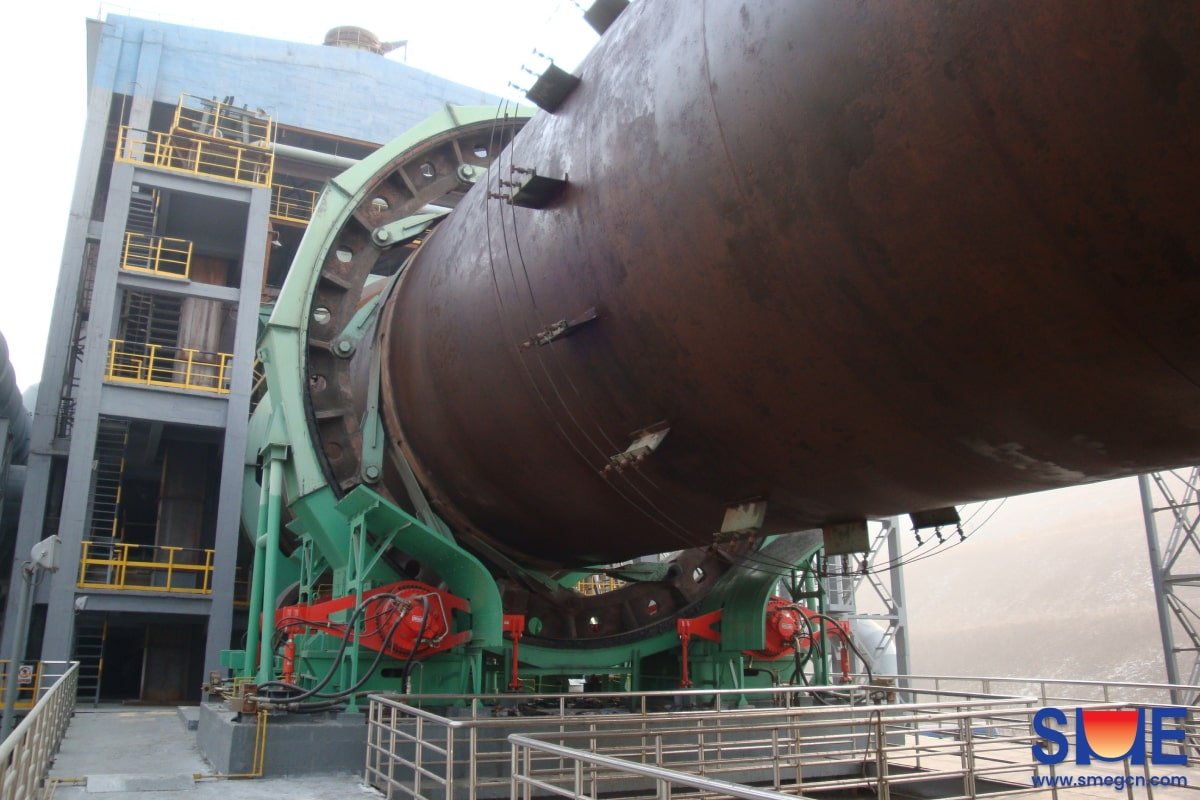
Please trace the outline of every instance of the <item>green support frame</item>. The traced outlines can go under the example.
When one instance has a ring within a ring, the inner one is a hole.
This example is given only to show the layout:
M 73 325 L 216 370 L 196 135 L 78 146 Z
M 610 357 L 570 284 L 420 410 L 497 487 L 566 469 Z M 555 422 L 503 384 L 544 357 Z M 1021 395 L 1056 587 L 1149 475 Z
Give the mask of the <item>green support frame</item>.
M 364 200 L 380 169 L 454 128 L 495 119 L 495 108 L 448 108 L 327 183 L 260 341 L 259 355 L 269 386 L 251 418 L 243 506 L 244 525 L 253 535 L 254 559 L 245 650 L 228 652 L 222 663 L 233 665 L 239 677 L 261 683 L 278 675 L 274 624 L 262 624 L 281 602 L 310 602 L 325 595 L 362 597 L 367 590 L 402 579 L 385 555 L 395 548 L 436 572 L 451 593 L 468 601 L 471 610 L 454 618 L 455 629 L 472 633 L 467 645 L 423 660 L 412 677 L 414 692 L 464 695 L 506 688 L 514 647 L 503 635 L 503 608 L 496 580 L 478 558 L 458 545 L 444 524 L 430 510 L 411 475 L 405 477 L 418 516 L 411 515 L 369 487 L 382 471 L 384 436 L 379 411 L 379 361 L 371 362 L 366 412 L 362 421 L 362 484 L 341 496 L 329 485 L 305 409 L 307 326 L 321 268 L 343 225 Z M 766 558 L 751 560 L 727 573 L 710 595 L 705 611 L 724 608 L 722 644 L 697 643 L 690 660 L 697 685 L 734 689 L 746 685 L 743 649 L 762 649 L 765 605 L 779 583 L 779 573 L 757 565 L 784 562 L 797 565 L 810 596 L 816 595 L 813 561 L 820 544 L 819 535 L 799 534 L 772 540 L 762 551 Z M 678 684 L 680 641 L 672 628 L 621 646 L 557 648 L 520 642 L 521 676 L 549 686 L 566 675 L 605 675 L 630 689 L 671 688 Z M 297 675 L 310 677 L 335 672 L 328 688 L 335 690 L 354 685 L 362 673 L 359 648 L 351 646 L 336 664 L 337 640 L 326 634 L 296 636 Z M 331 342 L 341 355 L 352 354 L 371 332 L 380 300 L 367 301 Z M 392 222 L 375 235 L 380 241 L 416 235 L 443 215 L 423 213 Z M 383 669 L 363 687 L 367 690 L 403 690 Z M 288 556 L 281 551 L 285 528 L 298 543 Z M 551 587 L 559 581 L 541 573 L 528 573 L 527 578 Z M 632 578 L 653 579 L 653 570 L 642 570 Z M 558 578 L 573 584 L 584 572 Z

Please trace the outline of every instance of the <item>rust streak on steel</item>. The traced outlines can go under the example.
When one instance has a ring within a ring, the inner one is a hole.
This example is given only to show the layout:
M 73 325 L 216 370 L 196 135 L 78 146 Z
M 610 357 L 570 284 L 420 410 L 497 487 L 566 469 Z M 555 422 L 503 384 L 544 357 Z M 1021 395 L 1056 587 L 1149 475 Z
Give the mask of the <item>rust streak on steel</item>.
M 554 114 L 538 114 L 422 249 L 391 296 L 384 324 L 389 425 L 438 511 L 458 529 L 474 531 L 532 563 L 594 563 L 711 542 L 728 504 L 765 497 L 767 533 L 1037 490 L 1200 461 L 1200 89 L 1200 6 L 1190 2 L 922 3 L 642 0 L 618 19 L 580 69 L 582 83 Z M 490 194 L 511 194 L 515 166 L 570 180 L 566 193 L 546 209 L 517 208 Z M 637 432 L 662 421 L 670 431 L 641 461 L 604 472 Z M 538 347 L 523 344 L 594 307 L 598 318 Z

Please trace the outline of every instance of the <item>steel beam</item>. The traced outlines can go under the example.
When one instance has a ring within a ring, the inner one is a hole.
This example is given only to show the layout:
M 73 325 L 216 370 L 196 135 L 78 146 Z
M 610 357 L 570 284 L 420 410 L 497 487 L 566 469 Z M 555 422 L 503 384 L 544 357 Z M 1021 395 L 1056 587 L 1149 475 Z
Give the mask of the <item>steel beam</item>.
M 1200 467 L 1145 474 L 1138 478 L 1167 679 L 1169 683 L 1195 685 L 1200 678 L 1200 585 L 1200 541 L 1197 537 L 1200 519 Z M 1192 701 L 1173 692 L 1174 702 Z

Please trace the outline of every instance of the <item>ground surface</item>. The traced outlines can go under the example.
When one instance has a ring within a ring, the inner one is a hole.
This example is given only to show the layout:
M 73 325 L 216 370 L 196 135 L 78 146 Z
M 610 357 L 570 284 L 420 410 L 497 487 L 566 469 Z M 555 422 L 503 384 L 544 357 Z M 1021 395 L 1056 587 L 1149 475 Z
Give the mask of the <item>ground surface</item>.
M 359 775 L 295 777 L 283 779 L 221 780 L 197 749 L 194 731 L 189 731 L 175 709 L 130 709 L 122 707 L 76 710 L 50 774 L 51 781 L 58 780 L 54 796 L 57 800 L 262 800 L 285 797 L 291 800 L 345 800 L 356 797 L 379 797 L 378 793 L 362 784 Z

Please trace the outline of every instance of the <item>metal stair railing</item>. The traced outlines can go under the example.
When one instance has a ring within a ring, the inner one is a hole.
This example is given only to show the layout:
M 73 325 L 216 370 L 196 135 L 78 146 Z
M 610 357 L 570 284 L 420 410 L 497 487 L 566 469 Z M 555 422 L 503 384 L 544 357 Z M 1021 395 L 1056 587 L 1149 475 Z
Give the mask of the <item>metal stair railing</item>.
M 0 745 L 0 800 L 31 800 L 42 797 L 44 780 L 65 733 L 75 706 L 78 665 L 72 662 L 67 669 L 42 696 L 20 723 Z

